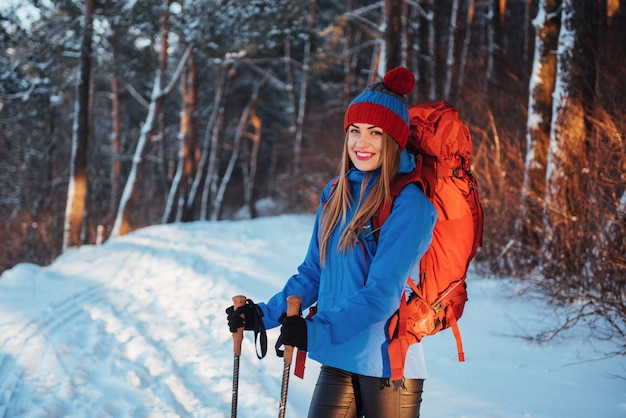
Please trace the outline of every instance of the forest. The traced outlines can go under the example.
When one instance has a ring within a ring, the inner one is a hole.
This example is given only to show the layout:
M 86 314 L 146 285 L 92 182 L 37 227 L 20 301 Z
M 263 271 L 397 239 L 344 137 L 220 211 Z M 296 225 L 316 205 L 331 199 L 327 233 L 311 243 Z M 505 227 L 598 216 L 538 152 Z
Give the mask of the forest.
M 379 79 L 389 69 L 402 64 L 413 71 L 418 83 L 409 97 L 411 104 L 444 99 L 456 107 L 471 133 L 473 144 L 472 169 L 477 179 L 485 214 L 484 238 L 475 263 L 482 274 L 513 277 L 534 283 L 538 292 L 556 305 L 571 307 L 562 327 L 585 320 L 593 337 L 617 341 L 614 355 L 626 355 L 626 37 L 626 7 L 618 0 L 246 0 L 14 0 L 0 7 L 0 235 L 0 273 L 23 261 L 47 266 L 71 247 L 97 244 L 146 226 L 172 222 L 212 221 L 315 211 L 321 189 L 337 171 L 343 138 L 342 122 L 347 103 L 369 83 Z

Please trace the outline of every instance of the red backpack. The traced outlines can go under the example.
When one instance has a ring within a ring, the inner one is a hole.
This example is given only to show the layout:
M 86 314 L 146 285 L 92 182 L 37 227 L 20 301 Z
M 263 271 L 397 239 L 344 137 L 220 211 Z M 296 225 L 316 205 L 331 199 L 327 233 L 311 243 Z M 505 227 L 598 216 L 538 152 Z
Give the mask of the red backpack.
M 410 345 L 421 341 L 423 337 L 434 334 L 446 328 L 451 328 L 456 340 L 459 361 L 464 361 L 462 343 L 457 323 L 463 312 L 465 304 L 468 299 L 465 280 L 468 267 L 482 242 L 483 224 L 483 212 L 479 196 L 477 183 L 471 171 L 470 162 L 472 143 L 468 128 L 463 124 L 456 109 L 444 100 L 409 106 L 410 128 L 407 149 L 414 154 L 416 167 L 412 172 L 398 175 L 392 183 L 392 201 L 408 183 L 417 183 L 437 209 L 438 219 L 434 228 L 431 245 L 420 261 L 417 285 L 411 277 L 406 280 L 412 289 L 408 302 L 403 291 L 399 308 L 390 319 L 387 330 L 390 341 L 388 349 L 393 383 L 397 387 L 402 384 L 406 354 Z M 393 201 L 379 208 L 377 216 L 372 218 L 372 228 L 376 232 L 389 216 Z M 305 363 L 296 361 L 297 376 L 302 377 Z M 308 316 L 314 315 L 316 311 L 314 306 Z M 331 194 L 337 182 L 336 178 L 332 185 Z
M 407 350 L 411 344 L 420 342 L 423 337 L 434 334 L 446 328 L 451 328 L 456 339 L 459 361 L 465 361 L 457 322 L 463 312 L 467 296 L 465 279 L 468 267 L 482 242 L 483 214 L 476 181 L 470 169 L 470 160 L 472 145 L 469 130 L 460 119 L 457 110 L 444 100 L 420 104 L 409 107 L 410 130 L 407 148 L 415 154 L 416 169 L 411 172 L 397 177 L 392 185 L 392 196 L 397 196 L 405 185 L 413 182 L 418 184 L 438 211 L 438 219 L 433 232 L 432 243 L 420 262 L 417 285 L 410 277 L 407 282 L 413 290 L 407 302 L 404 292 L 399 308 L 389 321 L 388 334 L 390 338 L 389 351 L 393 382 L 397 385 L 401 384 Z M 391 208 L 391 204 L 380 207 L 377 218 L 372 219 L 374 231 L 387 219 Z

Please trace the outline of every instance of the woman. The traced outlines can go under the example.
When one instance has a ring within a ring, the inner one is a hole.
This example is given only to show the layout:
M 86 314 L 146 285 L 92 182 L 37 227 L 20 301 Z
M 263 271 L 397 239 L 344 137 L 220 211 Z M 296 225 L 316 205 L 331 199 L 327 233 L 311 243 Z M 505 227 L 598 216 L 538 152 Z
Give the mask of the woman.
M 418 417 L 423 383 L 426 376 L 421 344 L 412 345 L 407 356 L 404 385 L 399 391 L 389 384 L 390 372 L 386 330 L 387 321 L 396 310 L 411 270 L 429 246 L 436 217 L 436 210 L 416 185 L 407 185 L 394 200 L 390 216 L 375 235 L 370 221 L 383 201 L 391 199 L 390 186 L 395 175 L 411 171 L 414 167 L 414 159 L 405 149 L 410 128 L 405 95 L 411 91 L 415 83 L 412 73 L 404 67 L 397 67 L 386 74 L 383 81 L 371 84 L 350 103 L 344 118 L 345 142 L 339 175 L 324 188 L 306 258 L 281 291 L 267 302 L 258 304 L 266 329 L 282 325 L 279 342 L 308 351 L 310 357 L 321 363 L 320 373 L 312 399 L 308 416 L 314 418 L 350 417 L 399 418 Z M 312 318 L 284 317 L 287 307 L 285 298 L 290 295 L 300 295 L 304 309 L 317 303 L 317 312 Z M 229 324 L 232 330 L 243 325 L 239 315 L 244 314 L 250 319 L 252 307 L 247 305 L 237 310 L 229 309 Z

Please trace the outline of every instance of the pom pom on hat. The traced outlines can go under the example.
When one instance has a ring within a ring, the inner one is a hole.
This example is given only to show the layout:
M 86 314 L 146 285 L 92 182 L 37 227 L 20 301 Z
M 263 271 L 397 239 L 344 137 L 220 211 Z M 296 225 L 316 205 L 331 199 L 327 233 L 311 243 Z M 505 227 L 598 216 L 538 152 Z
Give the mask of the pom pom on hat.
M 408 140 L 409 124 L 408 110 L 404 95 L 410 93 L 415 84 L 415 76 L 405 67 L 396 67 L 385 74 L 382 82 L 376 82 L 371 84 L 349 104 L 344 119 L 344 132 L 353 123 L 367 123 L 379 127 L 392 136 L 403 150 Z
M 414 87 L 416 82 L 414 75 L 405 67 L 396 67 L 388 72 L 384 77 L 383 82 L 384 84 L 390 91 L 399 95 L 406 95 L 410 93 Z

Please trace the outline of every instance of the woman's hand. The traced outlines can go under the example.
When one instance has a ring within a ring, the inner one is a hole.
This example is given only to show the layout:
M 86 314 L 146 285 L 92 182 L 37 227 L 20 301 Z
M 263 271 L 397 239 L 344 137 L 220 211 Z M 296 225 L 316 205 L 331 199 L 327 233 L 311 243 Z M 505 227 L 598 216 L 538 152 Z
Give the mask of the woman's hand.
M 252 306 L 248 304 L 244 304 L 246 305 L 241 306 L 236 309 L 232 306 L 228 307 L 226 310 L 228 326 L 231 333 L 236 332 L 240 328 L 244 327 L 244 330 L 255 330 L 255 315 Z
M 285 316 L 282 320 L 281 334 L 278 339 L 277 346 L 283 345 L 297 347 L 303 351 L 307 351 L 307 327 L 306 320 L 300 316 Z

